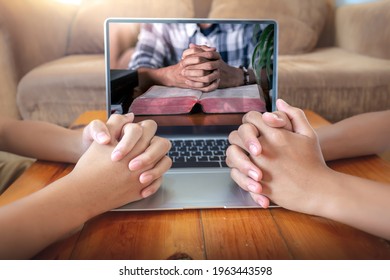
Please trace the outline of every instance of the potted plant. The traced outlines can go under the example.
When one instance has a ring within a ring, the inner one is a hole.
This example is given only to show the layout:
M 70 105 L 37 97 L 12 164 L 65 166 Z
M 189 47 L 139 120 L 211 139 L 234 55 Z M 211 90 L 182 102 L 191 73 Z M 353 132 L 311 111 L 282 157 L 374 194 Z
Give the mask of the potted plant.
M 272 88 L 274 48 L 274 24 L 269 24 L 263 30 L 261 24 L 255 24 L 253 32 L 252 41 L 254 46 L 254 50 L 252 56 L 252 66 L 256 80 L 257 84 L 262 90 L 268 111 L 272 111 L 272 102 L 270 94 L 270 91 Z

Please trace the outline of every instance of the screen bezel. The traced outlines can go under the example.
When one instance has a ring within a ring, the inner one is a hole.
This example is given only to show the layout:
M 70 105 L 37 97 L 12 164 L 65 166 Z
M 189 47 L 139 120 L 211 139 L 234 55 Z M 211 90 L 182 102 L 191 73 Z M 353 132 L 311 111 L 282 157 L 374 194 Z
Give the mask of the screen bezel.
M 110 34 L 109 27 L 111 23 L 215 23 L 236 24 L 240 23 L 245 24 L 256 24 L 260 23 L 265 24 L 274 24 L 274 50 L 272 89 L 271 103 L 273 112 L 276 108 L 276 101 L 278 97 L 278 64 L 278 33 L 279 33 L 277 21 L 270 19 L 259 19 L 255 20 L 249 19 L 208 19 L 188 18 L 174 19 L 138 18 L 109 18 L 105 20 L 104 29 L 105 58 L 106 97 L 106 104 L 107 116 L 110 117 L 111 113 L 111 78 L 110 69 L 111 71 L 110 62 L 110 42 L 109 38 Z

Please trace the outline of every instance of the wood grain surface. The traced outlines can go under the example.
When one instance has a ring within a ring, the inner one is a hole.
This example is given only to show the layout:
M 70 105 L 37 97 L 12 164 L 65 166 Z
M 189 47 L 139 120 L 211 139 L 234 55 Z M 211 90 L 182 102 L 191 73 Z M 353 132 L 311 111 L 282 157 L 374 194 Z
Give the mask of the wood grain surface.
M 219 209 L 136 212 L 108 212 L 89 221 L 77 232 L 50 246 L 37 255 L 35 259 L 179 259 L 183 258 L 196 259 L 369 259 L 390 259 L 390 247 L 389 242 L 348 226 L 327 219 L 294 212 L 280 208 L 267 209 Z M 70 172 L 73 166 L 65 164 L 37 161 L 0 197 L 0 206 L 11 202 L 38 190 Z M 331 168 L 338 171 L 374 180 L 390 183 L 390 163 L 376 156 L 367 156 L 358 158 L 334 161 L 327 163 Z M 106 113 L 101 111 L 86 112 L 76 120 L 72 128 L 77 129 L 94 119 L 106 120 Z M 305 111 L 310 123 L 315 127 L 330 124 L 312 111 Z M 197 116 L 195 120 L 188 117 L 183 123 L 203 122 Z M 235 120 L 240 121 L 241 117 L 233 116 Z

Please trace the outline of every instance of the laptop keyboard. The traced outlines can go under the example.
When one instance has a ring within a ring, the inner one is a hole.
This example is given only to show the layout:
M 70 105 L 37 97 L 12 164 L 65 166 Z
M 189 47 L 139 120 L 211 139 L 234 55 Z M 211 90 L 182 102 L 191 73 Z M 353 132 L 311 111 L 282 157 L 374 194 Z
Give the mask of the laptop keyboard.
M 171 140 L 172 144 L 172 147 L 168 154 L 171 158 L 173 163 L 172 166 L 173 168 L 206 167 L 216 167 L 218 168 L 227 167 L 225 160 L 226 156 L 225 152 L 228 146 L 228 139 L 197 139 L 195 140 Z

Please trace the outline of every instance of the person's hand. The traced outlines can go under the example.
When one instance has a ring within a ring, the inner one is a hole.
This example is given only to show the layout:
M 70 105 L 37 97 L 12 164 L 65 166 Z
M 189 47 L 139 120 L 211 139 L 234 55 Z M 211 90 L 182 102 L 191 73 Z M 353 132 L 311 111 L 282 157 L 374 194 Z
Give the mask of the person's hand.
M 216 49 L 203 46 L 201 46 L 197 48 L 190 48 L 183 52 L 182 59 L 176 64 L 158 69 L 154 70 L 157 78 L 156 79 L 160 81 L 159 83 L 166 86 L 179 87 L 181 88 L 194 89 L 205 91 L 210 91 L 215 89 L 218 87 L 219 81 L 217 81 L 218 73 L 215 71 L 203 70 L 199 70 L 190 74 L 195 76 L 191 78 L 185 75 L 187 65 L 192 65 L 207 61 L 212 58 L 212 53 L 211 51 Z M 203 56 L 198 56 L 199 53 L 204 53 Z M 198 81 L 193 81 L 194 77 Z
M 183 52 L 181 60 L 177 64 L 154 70 L 156 78 L 162 85 L 199 90 L 205 92 L 209 92 L 218 88 L 232 87 L 242 85 L 243 81 L 243 74 L 241 69 L 235 67 L 231 67 L 222 60 L 220 55 L 215 48 L 201 45 L 190 44 L 189 48 Z
M 238 130 L 231 132 L 229 139 L 234 142 L 234 144 L 239 146 L 243 149 L 255 156 L 260 155 L 262 148 L 258 139 L 259 132 L 254 124 L 256 124 L 260 119 L 270 127 L 288 129 L 286 130 L 292 131 L 292 124 L 285 112 L 281 111 L 281 108 L 283 108 L 283 100 L 277 100 L 276 105 L 279 110 L 271 113 L 270 112 L 266 112 L 262 114 L 258 112 L 253 111 L 245 114 L 242 121 L 243 123 Z
M 227 156 L 226 161 L 227 165 L 231 168 L 231 176 L 241 188 L 249 192 L 254 201 L 265 208 L 269 206 L 269 200 L 267 196 L 262 195 L 262 188 L 260 182 L 262 178 L 262 173 L 259 167 L 251 161 L 250 155 L 255 157 L 260 155 L 263 150 L 258 138 L 259 132 L 254 124 L 258 122 L 261 118 L 269 127 L 282 128 L 292 131 L 292 125 L 286 114 L 280 110 L 272 113 L 267 112 L 263 114 L 256 112 L 248 112 L 243 118 L 243 123 L 238 130 L 233 131 L 229 136 L 230 145 L 226 152 Z M 279 100 L 276 103 L 278 108 L 283 106 Z
M 290 122 L 286 114 L 282 112 L 277 111 L 272 113 L 266 113 L 262 114 L 258 112 L 248 112 L 243 118 L 243 123 L 238 130 L 233 131 L 229 136 L 230 145 L 226 152 L 227 156 L 226 161 L 227 165 L 231 168 L 231 176 L 241 188 L 249 192 L 253 200 L 265 208 L 269 206 L 269 200 L 266 196 L 262 195 L 262 188 L 260 182 L 262 178 L 262 172 L 259 167 L 251 161 L 250 155 L 255 156 L 259 156 L 262 151 L 262 147 L 258 139 L 259 132 L 253 123 L 257 123 L 259 119 L 262 119 L 268 126 L 287 129 L 291 131 L 292 127 Z
M 204 92 L 208 92 L 217 89 L 219 86 L 220 79 L 219 78 L 219 70 L 213 66 L 209 64 L 212 61 L 214 61 L 220 58 L 220 55 L 217 53 L 215 48 L 210 47 L 202 45 L 196 45 L 191 43 L 188 49 L 183 52 L 182 57 L 180 64 L 182 68 L 181 75 L 185 80 L 186 86 L 190 88 L 200 90 Z
M 136 134 L 133 129 L 138 129 L 138 126 L 133 125 L 134 115 L 131 113 L 125 115 L 113 114 L 108 120 L 107 124 L 99 120 L 94 120 L 84 129 L 82 138 L 83 144 L 85 150 L 95 141 L 100 144 L 105 145 L 110 143 L 112 137 L 118 142 L 115 148 L 112 152 L 111 157 L 112 161 L 118 161 L 124 158 L 127 154 L 131 152 L 137 140 Z M 161 158 L 167 153 L 166 148 L 167 140 L 161 139 L 155 136 L 149 148 L 143 153 L 132 160 L 129 164 L 129 168 L 132 172 L 152 165 L 155 158 Z M 140 173 L 139 181 L 145 184 L 152 181 L 158 174 L 152 170 L 147 170 L 141 174 Z M 149 191 L 149 188 L 145 188 L 143 192 L 143 196 L 147 196 L 147 193 L 153 192 L 153 188 Z
M 241 69 L 230 66 L 223 61 L 219 53 L 214 48 L 192 44 L 190 44 L 189 49 L 183 52 L 183 58 L 180 63 L 184 69 L 182 70 L 181 75 L 186 78 L 186 84 L 192 88 L 206 92 L 211 91 L 217 88 L 224 88 L 242 85 L 243 81 L 243 74 Z
M 89 148 L 93 141 L 95 141 L 100 144 L 106 144 L 110 143 L 112 137 L 107 126 L 103 121 L 99 120 L 93 120 L 85 127 L 82 133 L 82 137 L 81 142 L 82 147 L 81 149 L 83 153 Z M 121 147 L 125 147 L 124 143 L 126 142 L 128 137 L 132 137 L 129 135 L 124 135 L 124 126 L 128 123 L 132 123 L 134 120 L 134 113 L 130 113 L 122 116 L 116 114 L 110 115 L 109 121 L 112 125 L 112 131 L 115 136 L 117 141 L 119 141 L 119 145 L 115 151 L 118 151 L 114 157 L 113 153 L 113 158 L 121 159 L 125 153 Z
M 283 101 L 279 101 L 279 110 L 283 110 L 286 114 L 291 122 L 293 130 L 292 132 L 286 129 L 274 128 L 267 125 L 262 119 L 258 119 L 256 123 L 253 124 L 259 132 L 258 137 L 261 148 L 261 153 L 257 156 L 250 156 L 252 162 L 260 169 L 262 174 L 261 183 L 261 194 L 265 197 L 269 198 L 279 205 L 286 208 L 302 212 L 309 213 L 321 197 L 321 192 L 315 191 L 316 181 L 320 178 L 326 178 L 326 175 L 329 170 L 326 166 L 321 153 L 317 137 L 313 129 L 309 124 L 302 110 L 290 106 Z M 235 159 L 231 159 L 233 167 Z
M 171 160 L 165 155 L 170 148 L 170 143 L 168 140 L 154 136 L 157 126 L 154 121 L 144 121 L 137 124 L 133 123 L 126 124 L 124 134 L 131 132 L 132 137 L 128 139 L 127 144 L 130 150 L 121 160 L 112 161 L 111 157 L 118 144 L 117 138 L 112 138 L 109 144 L 103 145 L 93 142 L 90 147 L 80 159 L 73 170 L 69 175 L 71 180 L 75 180 L 79 183 L 74 185 L 83 186 L 75 190 L 79 195 L 80 199 L 85 200 L 86 209 L 91 217 L 98 214 L 123 205 L 129 202 L 135 201 L 148 196 L 156 192 L 161 184 L 162 176 L 171 166 Z M 114 121 L 111 119 L 107 122 L 107 126 L 111 135 L 117 136 L 113 125 Z M 129 172 L 129 167 L 134 170 Z

